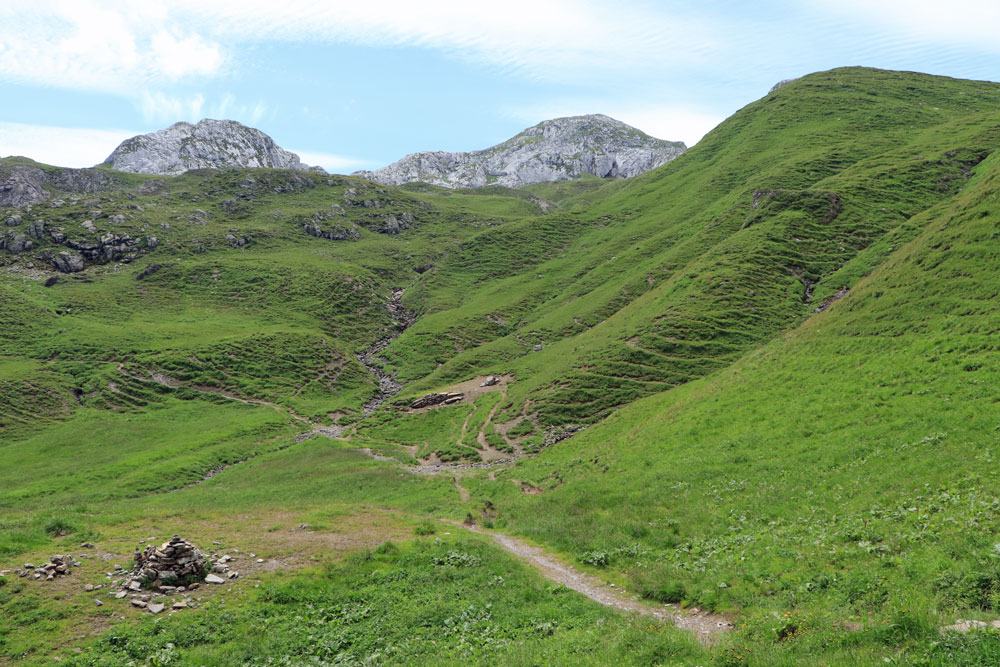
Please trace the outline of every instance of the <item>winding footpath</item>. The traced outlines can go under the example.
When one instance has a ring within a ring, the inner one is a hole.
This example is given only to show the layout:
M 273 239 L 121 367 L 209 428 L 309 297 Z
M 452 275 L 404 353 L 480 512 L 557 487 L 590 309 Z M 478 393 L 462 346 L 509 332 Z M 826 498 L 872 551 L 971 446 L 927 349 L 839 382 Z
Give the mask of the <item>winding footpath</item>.
M 624 611 L 642 614 L 673 623 L 676 627 L 693 633 L 701 643 L 711 643 L 722 634 L 731 630 L 734 625 L 724 616 L 701 611 L 697 609 L 683 610 L 675 605 L 669 604 L 660 606 L 644 602 L 609 584 L 592 575 L 580 571 L 541 549 L 512 536 L 483 530 L 474 525 L 460 524 L 467 530 L 490 537 L 499 546 L 532 566 L 548 579 L 580 593 L 599 604 Z

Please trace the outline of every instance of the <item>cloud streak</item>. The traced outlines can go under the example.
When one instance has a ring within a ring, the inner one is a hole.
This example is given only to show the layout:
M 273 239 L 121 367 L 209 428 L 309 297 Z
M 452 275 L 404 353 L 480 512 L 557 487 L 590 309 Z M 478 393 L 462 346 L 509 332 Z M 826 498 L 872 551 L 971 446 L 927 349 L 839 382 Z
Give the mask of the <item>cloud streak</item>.
M 547 79 L 696 61 L 714 41 L 706 23 L 665 12 L 653 4 L 636 0 L 612 5 L 591 0 L 509 0 L 501 5 L 452 0 L 429 2 L 386 0 L 316 2 L 311 0 L 221 0 L 214 2 L 190 0 L 127 2 L 120 0 L 7 0 L 0 8 L 0 78 L 60 87 L 128 94 L 138 85 L 154 85 L 191 78 L 219 76 L 241 46 L 268 41 L 334 43 L 435 49 L 456 57 Z
M 4 157 L 14 155 L 26 156 L 43 163 L 66 167 L 90 167 L 101 162 L 124 140 L 139 133 L 133 131 L 56 127 L 4 122 L 0 122 L 0 156 Z
M 349 173 L 360 169 L 373 168 L 380 166 L 369 160 L 338 155 L 308 151 L 301 151 L 288 148 L 299 156 L 303 163 L 313 166 L 320 166 L 332 173 Z

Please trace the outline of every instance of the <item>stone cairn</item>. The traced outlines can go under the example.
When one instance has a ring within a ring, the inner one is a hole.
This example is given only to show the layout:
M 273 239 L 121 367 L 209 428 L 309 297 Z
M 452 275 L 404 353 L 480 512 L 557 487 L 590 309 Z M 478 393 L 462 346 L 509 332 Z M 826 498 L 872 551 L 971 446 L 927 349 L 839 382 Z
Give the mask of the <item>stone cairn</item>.
M 170 540 L 157 547 L 151 545 L 141 552 L 136 548 L 133 567 L 122 586 L 131 590 L 138 590 L 144 585 L 166 592 L 194 581 L 200 581 L 207 570 L 207 558 L 195 546 L 175 534 Z

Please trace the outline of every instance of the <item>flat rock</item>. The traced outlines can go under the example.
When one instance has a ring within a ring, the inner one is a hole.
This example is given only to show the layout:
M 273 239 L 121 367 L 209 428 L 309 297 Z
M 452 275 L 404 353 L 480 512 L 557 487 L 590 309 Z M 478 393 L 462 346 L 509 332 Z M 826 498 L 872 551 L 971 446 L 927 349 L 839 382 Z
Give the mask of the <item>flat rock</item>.
M 976 620 L 960 619 L 955 624 L 942 627 L 940 631 L 945 632 L 952 631 L 962 633 L 967 633 L 975 629 L 985 629 L 989 628 L 996 629 L 1000 629 L 1000 620 L 995 620 L 988 622 L 980 621 Z
M 161 613 L 165 609 L 165 605 L 160 603 L 153 603 L 148 605 L 148 609 L 151 613 L 156 614 Z
M 205 583 L 217 584 L 221 584 L 225 582 L 225 580 L 218 576 L 214 574 L 209 574 L 204 578 Z

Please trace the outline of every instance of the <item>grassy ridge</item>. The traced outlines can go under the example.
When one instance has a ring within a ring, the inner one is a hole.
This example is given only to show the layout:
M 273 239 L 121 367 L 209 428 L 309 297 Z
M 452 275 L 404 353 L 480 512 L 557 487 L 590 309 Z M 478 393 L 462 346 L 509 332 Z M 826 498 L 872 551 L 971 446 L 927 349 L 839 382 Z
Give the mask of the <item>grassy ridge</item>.
M 773 643 L 761 665 L 857 642 L 904 650 L 907 661 L 922 661 L 926 645 L 952 618 L 997 614 L 1000 579 L 995 548 L 1000 490 L 990 462 L 997 456 L 997 419 L 989 407 L 998 400 L 996 325 L 997 250 L 991 240 L 998 232 L 993 212 L 1000 198 L 1000 162 L 995 155 L 982 164 L 966 191 L 945 210 L 923 220 L 923 232 L 844 298 L 784 336 L 711 377 L 636 403 L 541 458 L 521 465 L 509 474 L 548 490 L 542 497 L 493 496 L 493 503 L 508 507 L 507 527 L 576 554 L 602 550 L 649 597 L 668 595 L 698 606 L 744 610 L 739 643 L 764 643 L 791 615 L 800 632 L 793 641 Z M 973 665 L 996 649 L 995 636 L 984 646 L 974 642 L 952 657 Z M 838 632 L 836 618 L 861 624 L 860 633 Z M 484 484 L 483 494 L 506 489 Z

